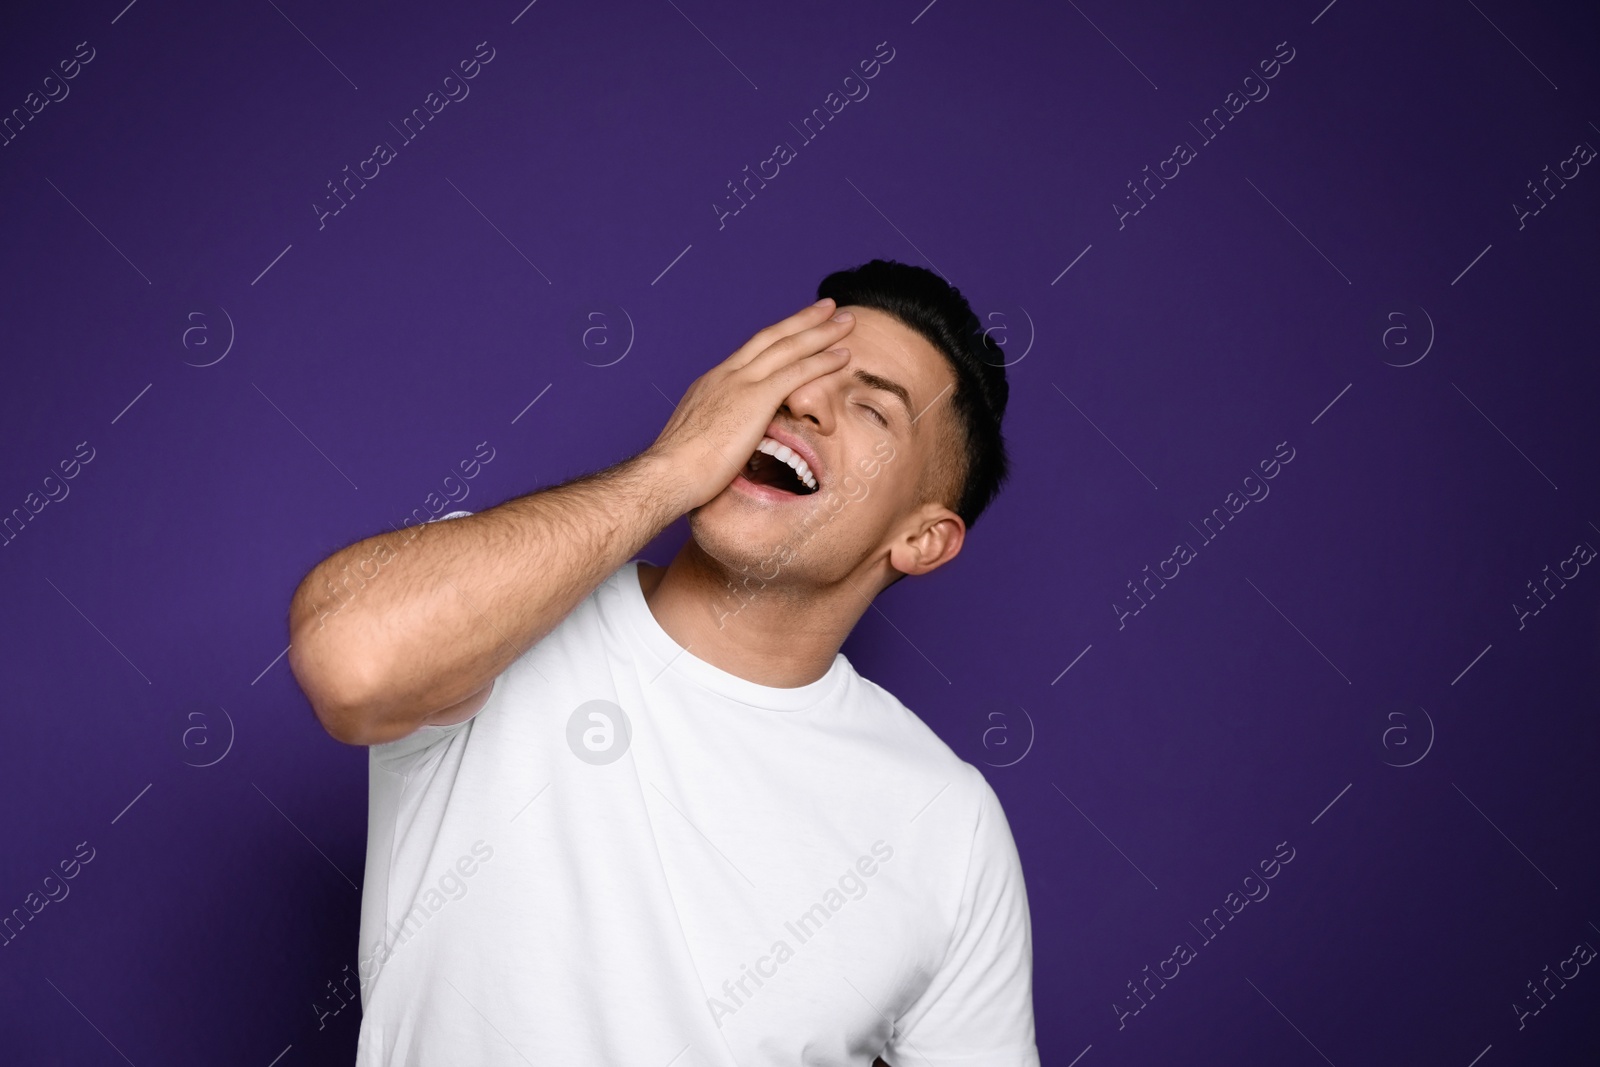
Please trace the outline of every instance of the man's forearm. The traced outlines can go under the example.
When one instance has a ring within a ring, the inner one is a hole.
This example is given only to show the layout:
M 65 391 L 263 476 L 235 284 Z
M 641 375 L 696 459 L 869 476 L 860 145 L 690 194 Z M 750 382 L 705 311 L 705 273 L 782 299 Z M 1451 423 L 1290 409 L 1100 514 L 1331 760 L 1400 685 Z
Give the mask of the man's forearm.
M 376 744 L 408 735 L 430 715 L 475 694 L 552 629 L 605 579 L 683 512 L 676 481 L 649 450 L 612 468 L 509 501 L 471 516 L 382 533 L 339 550 L 312 570 L 298 587 L 290 605 L 290 665 L 323 724 L 333 736 L 352 744 Z

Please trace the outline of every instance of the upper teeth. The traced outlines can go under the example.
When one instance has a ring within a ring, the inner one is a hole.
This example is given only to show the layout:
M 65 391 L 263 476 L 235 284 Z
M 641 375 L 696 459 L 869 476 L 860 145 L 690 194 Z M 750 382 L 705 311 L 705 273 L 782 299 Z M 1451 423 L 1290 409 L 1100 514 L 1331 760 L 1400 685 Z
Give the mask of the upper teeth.
M 788 465 L 805 485 L 812 490 L 817 489 L 817 482 L 807 463 L 801 456 L 786 446 L 768 437 L 764 437 L 757 447 L 757 451 L 770 455 Z

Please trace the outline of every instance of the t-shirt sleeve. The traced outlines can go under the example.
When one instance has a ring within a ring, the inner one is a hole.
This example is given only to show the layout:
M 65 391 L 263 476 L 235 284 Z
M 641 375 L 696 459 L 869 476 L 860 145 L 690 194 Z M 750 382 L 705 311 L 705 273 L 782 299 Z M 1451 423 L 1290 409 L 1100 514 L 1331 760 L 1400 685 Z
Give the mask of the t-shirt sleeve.
M 476 711 L 472 716 L 460 722 L 446 725 L 423 725 L 408 735 L 390 742 L 369 746 L 372 761 L 386 769 L 402 772 L 426 751 L 441 748 L 448 739 L 463 731 L 478 716 Z M 472 515 L 471 511 L 457 510 L 426 521 L 434 522 Z
M 898 1019 L 882 1057 L 894 1067 L 1039 1067 L 1032 1001 L 1032 945 L 1030 916 L 1019 855 L 997 796 L 979 770 L 971 768 L 981 783 L 978 813 L 954 929 L 943 960 L 927 988 Z

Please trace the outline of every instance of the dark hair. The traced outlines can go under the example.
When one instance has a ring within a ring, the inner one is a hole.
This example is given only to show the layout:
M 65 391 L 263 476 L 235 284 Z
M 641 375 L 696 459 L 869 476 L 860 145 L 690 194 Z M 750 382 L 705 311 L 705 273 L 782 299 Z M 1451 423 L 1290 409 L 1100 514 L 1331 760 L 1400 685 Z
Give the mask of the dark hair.
M 943 502 L 959 515 L 969 530 L 997 495 L 1010 467 L 1000 427 L 1009 396 L 1003 349 L 985 332 L 960 290 L 925 268 L 889 260 L 875 259 L 856 268 L 832 272 L 818 284 L 817 298 L 831 297 L 839 307 L 851 305 L 882 310 L 925 338 L 947 359 L 957 379 L 950 398 L 957 425 L 964 431 L 964 447 L 956 450 L 956 500 Z

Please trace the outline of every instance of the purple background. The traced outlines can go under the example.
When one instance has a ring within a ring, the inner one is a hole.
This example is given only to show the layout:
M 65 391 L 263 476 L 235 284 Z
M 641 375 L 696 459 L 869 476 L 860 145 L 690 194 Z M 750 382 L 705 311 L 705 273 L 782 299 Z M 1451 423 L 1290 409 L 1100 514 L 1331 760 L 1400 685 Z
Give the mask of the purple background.
M 1595 830 L 1600 577 L 1588 566 L 1518 628 L 1530 582 L 1600 537 L 1595 453 L 1596 168 L 1587 166 L 1519 229 L 1516 204 L 1581 141 L 1599 145 L 1594 7 L 1505 3 L 1211 5 L 864 3 L 406 4 L 334 11 L 298 0 L 37 6 L 0 44 L 0 113 L 10 114 L 84 40 L 95 56 L 0 152 L 5 278 L 0 515 L 23 510 L 82 441 L 95 457 L 0 548 L 8 736 L 0 771 L 7 821 L 0 914 L 20 907 L 83 841 L 95 856 L 0 952 L 0 1058 L 7 1062 L 349 1064 L 360 1006 L 331 1011 L 331 984 L 354 970 L 366 813 L 366 751 L 333 743 L 314 719 L 283 658 L 290 592 L 333 549 L 404 521 L 483 440 L 496 451 L 459 506 L 473 511 L 631 455 L 652 441 L 688 382 L 759 329 L 810 300 L 823 273 L 879 256 L 936 267 L 961 288 L 1008 348 L 1014 478 L 951 567 L 883 595 L 844 650 L 987 774 L 1006 805 L 1027 876 L 1034 925 L 1038 1042 L 1045 1063 L 1534 1064 L 1594 1062 L 1600 981 L 1588 966 L 1520 1029 L 1513 1004 L 1584 941 L 1600 946 Z M 483 40 L 495 51 L 469 88 L 321 229 L 313 205 Z M 885 40 L 895 57 L 811 144 L 791 129 Z M 1284 841 L 1295 859 L 1208 945 L 1193 928 Z M 1295 457 L 1210 545 L 1194 529 L 1282 441 Z M 1285 40 L 1295 56 L 1211 144 L 1192 129 Z M 783 139 L 798 156 L 720 229 L 714 204 Z M 1115 204 L 1182 139 L 1198 156 L 1120 229 Z M 1134 617 L 1113 607 L 1182 540 L 1198 554 Z M 1140 1011 L 1129 986 L 1183 941 L 1198 955 Z M 684 532 L 680 521 L 643 554 L 663 564 Z

